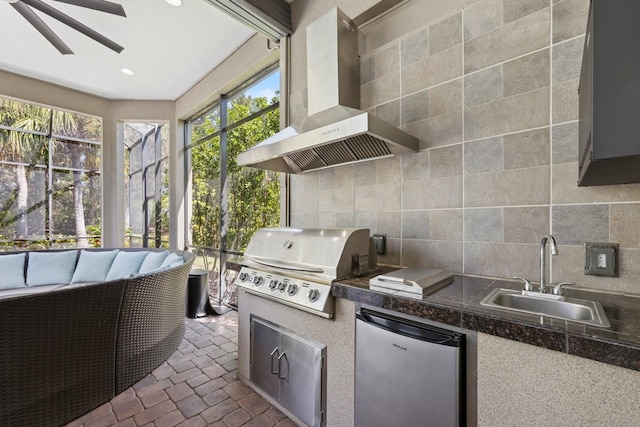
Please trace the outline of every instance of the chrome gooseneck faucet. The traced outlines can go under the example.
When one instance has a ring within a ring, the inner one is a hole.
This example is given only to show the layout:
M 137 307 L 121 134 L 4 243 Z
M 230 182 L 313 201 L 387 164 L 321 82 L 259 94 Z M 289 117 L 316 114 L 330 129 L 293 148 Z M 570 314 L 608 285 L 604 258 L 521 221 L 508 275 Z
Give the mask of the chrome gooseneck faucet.
M 552 235 L 546 235 L 541 239 L 540 250 L 540 281 L 539 292 L 544 293 L 546 292 L 546 264 L 545 249 L 548 241 L 550 245 L 550 253 L 554 256 L 558 254 L 558 251 L 555 239 Z

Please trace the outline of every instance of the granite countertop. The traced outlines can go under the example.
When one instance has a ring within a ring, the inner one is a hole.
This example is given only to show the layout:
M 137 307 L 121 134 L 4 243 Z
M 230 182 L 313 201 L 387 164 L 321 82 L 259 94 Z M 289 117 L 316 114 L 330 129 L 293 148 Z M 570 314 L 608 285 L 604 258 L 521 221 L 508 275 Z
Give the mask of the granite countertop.
M 410 298 L 369 290 L 369 278 L 386 271 L 381 269 L 366 277 L 333 282 L 332 294 L 336 297 L 416 316 L 442 323 L 529 344 L 626 368 L 640 371 L 640 295 L 617 294 L 575 287 L 565 289 L 566 297 L 597 301 L 601 303 L 611 324 L 610 328 L 595 327 L 548 317 L 508 311 L 480 305 L 480 301 L 495 287 L 521 290 L 523 284 L 505 280 L 461 275 L 455 275 L 452 283 L 422 298 Z

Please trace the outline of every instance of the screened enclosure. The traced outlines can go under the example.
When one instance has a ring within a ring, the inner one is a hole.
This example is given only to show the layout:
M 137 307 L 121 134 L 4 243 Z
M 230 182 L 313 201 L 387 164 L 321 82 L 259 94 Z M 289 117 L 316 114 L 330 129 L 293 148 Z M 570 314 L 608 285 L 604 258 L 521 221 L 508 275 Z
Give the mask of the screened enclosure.
M 69 111 L 64 111 L 11 99 L 0 99 L 0 244 L 4 249 L 25 248 L 31 249 L 100 246 L 102 185 L 101 177 L 102 119 Z

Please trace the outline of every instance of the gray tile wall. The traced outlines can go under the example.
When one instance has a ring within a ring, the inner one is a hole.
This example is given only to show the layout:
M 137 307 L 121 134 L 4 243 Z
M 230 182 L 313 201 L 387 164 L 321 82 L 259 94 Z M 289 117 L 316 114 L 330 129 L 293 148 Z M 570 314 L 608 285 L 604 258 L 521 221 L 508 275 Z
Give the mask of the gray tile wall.
M 589 0 L 481 0 L 407 35 L 361 58 L 362 107 L 420 138 L 419 153 L 340 167 L 291 177 L 291 225 L 307 227 L 364 227 L 387 235 L 387 252 L 379 262 L 408 266 L 432 266 L 458 272 L 502 277 L 523 276 L 538 281 L 539 241 L 544 234 L 553 233 L 561 248 L 552 263 L 554 281 L 573 281 L 589 287 L 640 293 L 640 184 L 577 188 L 578 134 L 578 100 L 577 91 Z M 585 241 L 620 243 L 620 278 L 609 279 L 583 275 Z M 300 105 L 303 95 L 298 94 L 296 102 Z

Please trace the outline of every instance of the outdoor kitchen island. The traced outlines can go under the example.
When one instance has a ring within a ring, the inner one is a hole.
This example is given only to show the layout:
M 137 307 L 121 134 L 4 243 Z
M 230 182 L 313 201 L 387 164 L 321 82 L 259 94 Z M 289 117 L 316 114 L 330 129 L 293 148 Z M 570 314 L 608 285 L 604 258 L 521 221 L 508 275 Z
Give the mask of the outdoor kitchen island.
M 334 319 L 325 319 L 248 293 L 242 288 L 239 293 L 239 377 L 249 385 L 249 322 L 251 314 L 259 316 L 327 346 L 327 388 L 326 425 L 353 426 L 354 387 L 355 319 L 356 307 L 361 304 L 465 330 L 477 336 L 476 365 L 477 384 L 474 390 L 468 390 L 476 401 L 476 419 L 467 419 L 468 425 L 528 425 L 532 423 L 550 425 L 599 425 L 607 423 L 622 425 L 636 425 L 640 423 L 640 410 L 632 397 L 640 387 L 640 313 L 637 296 L 605 293 L 588 290 L 569 289 L 569 295 L 597 300 L 603 304 L 612 326 L 606 329 L 591 327 L 549 318 L 494 310 L 482 306 L 478 303 L 495 287 L 518 289 L 520 285 L 510 281 L 458 275 L 452 284 L 420 300 L 379 293 L 368 289 L 368 279 L 383 271 L 384 267 L 366 276 L 351 280 L 340 280 L 332 284 L 332 295 L 336 297 Z M 541 404 L 527 404 L 535 395 L 547 396 Z

